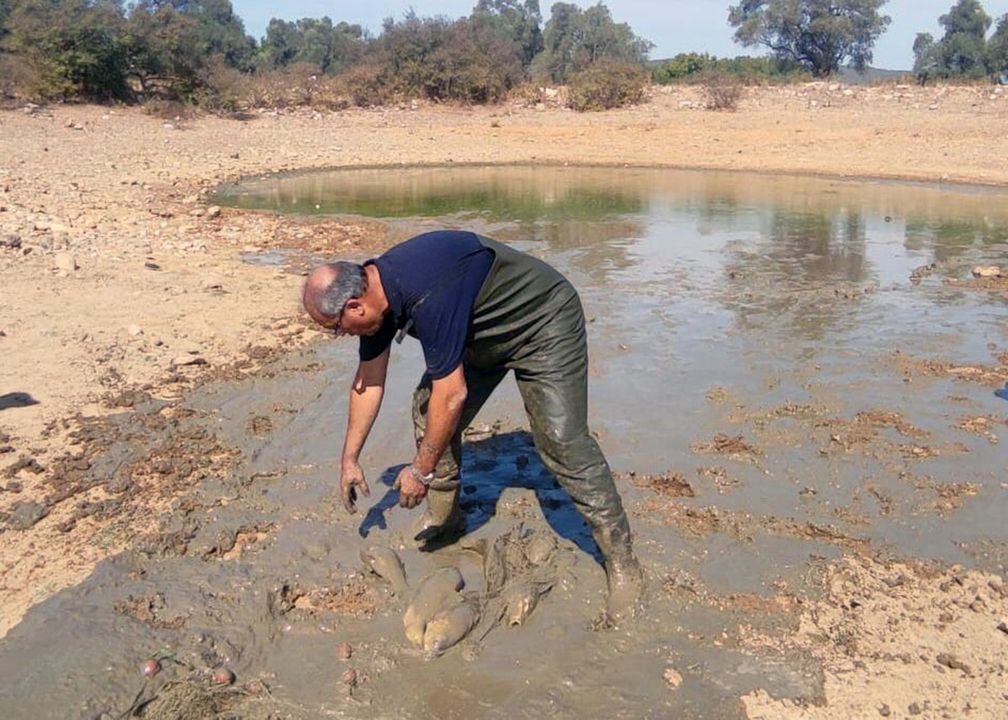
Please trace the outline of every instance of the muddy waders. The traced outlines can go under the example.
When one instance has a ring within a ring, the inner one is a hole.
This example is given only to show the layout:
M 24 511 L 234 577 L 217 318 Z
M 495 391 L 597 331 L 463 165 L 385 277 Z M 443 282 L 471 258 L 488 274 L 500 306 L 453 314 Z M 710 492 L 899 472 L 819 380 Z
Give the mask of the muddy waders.
M 542 261 L 482 236 L 479 240 L 496 254 L 493 264 L 475 304 L 472 331 L 463 362 L 468 397 L 455 436 L 436 467 L 421 528 L 428 542 L 450 542 L 464 531 L 465 522 L 459 506 L 459 463 L 462 433 L 509 370 L 514 372 L 538 453 L 588 523 L 604 558 L 609 590 L 607 610 L 614 621 L 633 614 L 643 589 L 642 572 L 632 550 L 630 526 L 608 465 L 587 424 L 587 349 L 584 314 L 576 291 L 560 273 Z M 417 441 L 423 436 L 432 380 L 425 374 L 414 393 L 413 416 Z

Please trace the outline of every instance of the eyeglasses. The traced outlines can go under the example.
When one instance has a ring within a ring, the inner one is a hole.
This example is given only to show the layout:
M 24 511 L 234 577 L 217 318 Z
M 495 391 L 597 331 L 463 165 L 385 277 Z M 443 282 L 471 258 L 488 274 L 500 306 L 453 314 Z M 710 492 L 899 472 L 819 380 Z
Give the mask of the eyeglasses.
M 324 326 L 324 327 L 331 332 L 334 337 L 340 337 L 346 333 L 341 328 L 342 318 L 346 309 L 346 304 L 345 302 L 337 316 L 335 324 Z

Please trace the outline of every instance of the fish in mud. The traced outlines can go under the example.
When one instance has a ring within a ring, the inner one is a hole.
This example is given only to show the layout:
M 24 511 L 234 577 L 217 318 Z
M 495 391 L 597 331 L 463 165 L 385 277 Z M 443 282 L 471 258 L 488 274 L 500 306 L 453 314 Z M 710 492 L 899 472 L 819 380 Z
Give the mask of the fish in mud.
M 486 594 L 491 597 L 497 595 L 503 588 L 507 581 L 507 569 L 504 550 L 505 544 L 503 537 L 498 537 L 491 545 L 487 547 L 483 559 L 483 566 L 486 588 Z
M 390 583 L 395 594 L 402 596 L 408 589 L 408 582 L 403 564 L 397 553 L 389 547 L 373 545 L 360 551 L 360 558 L 367 569 Z
M 464 586 L 464 581 L 458 569 L 454 567 L 447 567 L 438 570 L 426 576 L 420 583 L 403 617 L 404 628 L 408 641 L 419 647 L 423 646 L 426 626 L 437 613 L 458 603 L 461 598 L 459 592 Z
M 557 541 L 553 534 L 541 531 L 535 532 L 526 540 L 524 549 L 528 562 L 533 566 L 539 566 L 545 564 L 550 560 L 557 548 Z
M 423 636 L 423 650 L 430 656 L 434 657 L 441 654 L 464 639 L 477 624 L 480 618 L 478 597 L 472 596 L 467 598 L 462 598 L 460 602 L 452 607 L 439 612 L 427 623 Z
M 537 605 L 540 599 L 548 593 L 552 587 L 552 582 L 547 583 L 524 580 L 508 587 L 501 596 L 505 606 L 502 619 L 508 626 L 522 625 Z

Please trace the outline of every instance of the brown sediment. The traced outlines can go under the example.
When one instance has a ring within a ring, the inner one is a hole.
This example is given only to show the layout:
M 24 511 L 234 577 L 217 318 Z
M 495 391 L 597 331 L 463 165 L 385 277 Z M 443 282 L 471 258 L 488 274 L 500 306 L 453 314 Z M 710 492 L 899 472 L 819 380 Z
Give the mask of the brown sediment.
M 916 374 L 933 377 L 947 377 L 963 382 L 974 382 L 998 386 L 1008 381 L 1008 364 L 1004 360 L 1003 355 L 998 357 L 998 365 L 965 365 L 937 359 L 924 359 L 914 358 L 899 352 L 893 355 L 894 362 L 909 376 Z
M 293 602 L 294 609 L 312 614 L 330 613 L 358 618 L 371 618 L 379 607 L 379 601 L 372 587 L 361 579 L 352 577 L 334 587 L 316 588 L 304 591 Z
M 639 474 L 634 471 L 623 473 L 614 473 L 614 478 L 618 481 L 628 482 L 637 487 L 649 489 L 662 497 L 695 497 L 695 492 L 683 474 L 670 470 L 662 474 L 657 475 Z
M 928 568 L 920 564 L 850 556 L 826 568 L 826 597 L 804 605 L 798 630 L 784 639 L 746 631 L 742 641 L 757 653 L 774 646 L 812 654 L 822 662 L 825 673 L 825 702 L 812 705 L 785 698 L 777 699 L 760 689 L 743 697 L 750 718 L 804 718 L 826 720 L 877 715 L 883 707 L 896 716 L 905 716 L 915 704 L 924 716 L 959 716 L 968 702 L 970 713 L 980 717 L 998 717 L 1004 702 L 998 679 L 1004 674 L 1003 659 L 997 636 L 997 621 L 1008 609 L 1003 580 L 993 575 L 956 568 Z
M 701 454 L 716 454 L 729 456 L 733 459 L 753 462 L 763 454 L 759 448 L 749 443 L 741 435 L 735 436 L 719 433 L 710 441 L 697 442 L 690 446 L 693 452 Z
M 671 525 L 690 535 L 702 536 L 714 533 L 724 533 L 739 539 L 748 539 L 760 531 L 775 535 L 825 541 L 844 547 L 862 547 L 869 543 L 867 539 L 853 536 L 834 526 L 811 521 L 804 521 L 770 515 L 762 516 L 719 508 L 715 506 L 692 507 L 656 497 L 641 500 L 633 509 L 634 515 L 648 521 Z
M 999 418 L 994 416 L 963 416 L 954 427 L 969 433 L 980 435 L 986 439 L 992 444 L 997 444 L 999 440 L 997 435 L 994 430 L 1008 425 L 1008 421 L 1003 418 Z

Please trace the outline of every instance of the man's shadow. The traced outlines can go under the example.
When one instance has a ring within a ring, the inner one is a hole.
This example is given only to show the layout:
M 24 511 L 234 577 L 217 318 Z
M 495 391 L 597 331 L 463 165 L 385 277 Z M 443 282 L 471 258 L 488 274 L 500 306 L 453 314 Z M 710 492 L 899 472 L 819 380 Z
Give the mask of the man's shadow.
M 461 504 L 466 520 L 466 533 L 473 533 L 490 521 L 496 513 L 498 502 L 505 489 L 510 487 L 530 489 L 534 492 L 547 522 L 555 532 L 601 562 L 601 555 L 586 523 L 576 509 L 570 497 L 559 485 L 542 463 L 534 446 L 531 434 L 525 431 L 514 431 L 463 444 Z M 367 537 L 373 528 L 386 529 L 385 513 L 397 505 L 399 493 L 391 487 L 403 465 L 396 465 L 384 470 L 378 481 L 389 488 L 383 497 L 368 510 L 358 530 L 361 537 Z

